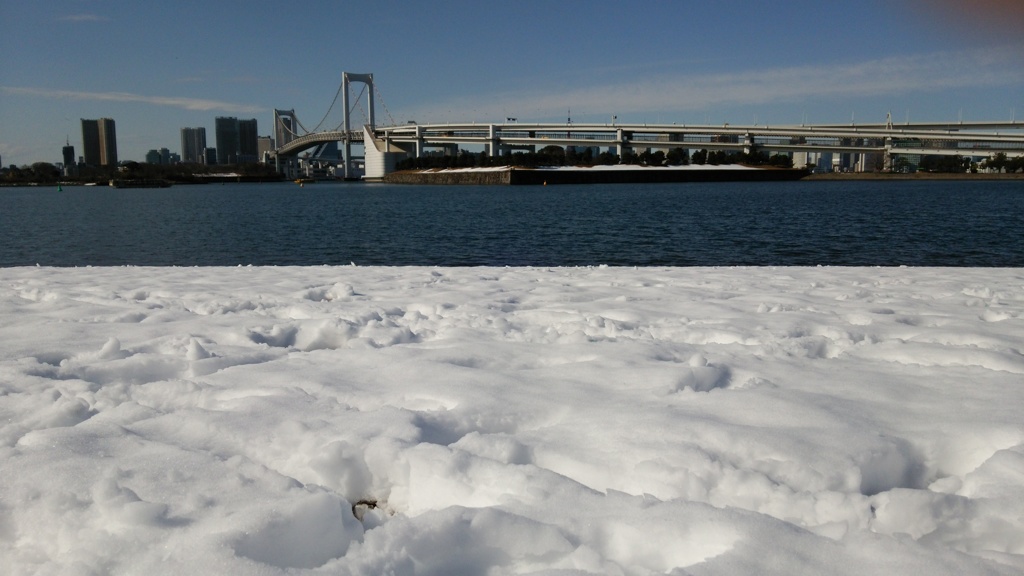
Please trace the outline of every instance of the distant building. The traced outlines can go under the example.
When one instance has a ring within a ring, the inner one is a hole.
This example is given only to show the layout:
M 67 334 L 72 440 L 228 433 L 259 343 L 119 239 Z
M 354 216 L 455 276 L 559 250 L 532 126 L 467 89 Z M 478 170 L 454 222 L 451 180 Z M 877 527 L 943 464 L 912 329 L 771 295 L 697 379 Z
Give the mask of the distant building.
M 64 176 L 75 176 L 77 173 L 75 161 L 75 151 L 73 146 L 69 144 L 69 139 L 66 139 L 66 145 L 62 147 L 63 167 L 63 172 Z
M 207 145 L 206 140 L 206 131 L 204 127 L 199 127 L 195 128 L 181 128 L 181 149 L 182 160 L 186 163 L 202 163 Z
M 257 163 L 259 158 L 258 143 L 258 132 L 256 119 L 238 120 L 239 150 L 238 163 Z
M 257 150 L 259 162 L 264 162 L 267 154 L 275 149 L 273 137 L 268 136 L 260 136 L 257 141 Z
M 118 163 L 115 122 L 109 118 L 101 118 L 97 120 L 82 119 L 83 148 L 85 164 L 92 166 L 101 166 L 114 165 Z
M 101 165 L 118 165 L 118 160 L 116 138 L 115 123 L 113 119 L 105 118 L 98 119 L 99 125 L 100 147 L 100 161 Z
M 85 164 L 89 166 L 100 166 L 100 144 L 98 122 L 97 120 L 93 120 L 81 119 L 82 130 L 83 158 Z
M 211 148 L 209 147 L 204 149 L 203 155 L 203 159 L 202 163 L 210 166 L 218 164 L 217 156 L 217 152 L 216 148 Z
M 217 156 L 220 164 L 254 163 L 258 161 L 259 156 L 258 147 L 258 132 L 256 119 L 240 120 L 234 117 L 216 117 L 215 124 Z
M 172 153 L 166 148 L 161 148 L 158 150 L 150 150 L 146 155 L 146 163 L 150 164 L 167 165 L 174 164 L 181 160 L 179 155 Z
M 215 120 L 215 132 L 217 159 L 219 164 L 229 164 L 236 163 L 240 151 L 239 130 L 238 118 L 234 117 L 217 117 Z

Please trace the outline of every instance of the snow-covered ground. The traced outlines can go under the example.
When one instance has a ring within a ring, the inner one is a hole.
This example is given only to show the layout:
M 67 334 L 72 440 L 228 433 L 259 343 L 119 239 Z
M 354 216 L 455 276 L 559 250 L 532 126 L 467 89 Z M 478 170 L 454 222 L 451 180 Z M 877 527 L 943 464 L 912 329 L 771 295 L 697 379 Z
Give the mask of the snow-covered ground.
M 0 564 L 5 575 L 38 574 L 541 574 L 1021 574 L 1024 559 L 1024 269 L 804 268 L 255 268 L 0 268 Z

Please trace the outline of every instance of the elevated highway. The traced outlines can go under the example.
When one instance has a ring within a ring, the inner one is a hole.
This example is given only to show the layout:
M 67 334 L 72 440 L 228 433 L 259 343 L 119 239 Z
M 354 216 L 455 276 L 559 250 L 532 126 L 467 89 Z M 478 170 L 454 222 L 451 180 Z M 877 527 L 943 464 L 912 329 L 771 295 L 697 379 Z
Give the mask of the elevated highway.
M 1012 121 L 931 122 L 895 124 L 890 120 L 884 123 L 799 125 L 740 125 L 521 123 L 513 121 L 502 123 L 457 122 L 420 124 L 412 123 L 379 127 L 374 124 L 373 74 L 353 74 L 344 72 L 335 103 L 341 94 L 344 113 L 342 125 L 332 130 L 312 131 L 300 136 L 293 130 L 300 125 L 293 111 L 275 111 L 275 131 L 289 140 L 270 154 L 279 162 L 327 142 L 344 142 L 345 177 L 350 174 L 352 162 L 351 143 L 364 144 L 367 170 L 389 171 L 400 157 L 420 157 L 431 149 L 457 150 L 462 146 L 481 147 L 492 156 L 507 154 L 519 150 L 538 150 L 550 145 L 562 147 L 603 148 L 619 153 L 640 150 L 698 149 L 774 153 L 827 153 L 880 155 L 888 167 L 898 155 L 955 155 L 985 157 L 1000 153 L 1013 157 L 1024 156 L 1024 122 Z M 351 82 L 362 83 L 367 93 L 368 116 L 362 129 L 352 129 L 348 96 Z
M 347 137 L 350 141 L 363 142 L 363 131 L 356 131 L 332 130 L 330 131 L 316 132 L 307 134 L 294 139 L 274 151 L 274 155 L 285 156 L 295 156 L 306 150 L 313 148 L 321 144 L 333 142 L 340 142 L 345 141 Z
M 389 142 L 411 147 L 409 153 L 420 155 L 424 148 L 457 144 L 482 145 L 493 155 L 507 150 L 548 146 L 613 147 L 619 150 L 654 149 L 762 150 L 772 152 L 815 152 L 971 155 L 986 155 L 999 152 L 1015 155 L 1024 154 L 1024 131 L 1002 133 L 950 130 L 944 125 L 904 125 L 891 127 L 884 125 L 812 125 L 759 126 L 755 125 L 554 124 L 505 123 L 500 124 L 447 123 L 443 124 L 416 124 L 377 128 L 374 136 Z

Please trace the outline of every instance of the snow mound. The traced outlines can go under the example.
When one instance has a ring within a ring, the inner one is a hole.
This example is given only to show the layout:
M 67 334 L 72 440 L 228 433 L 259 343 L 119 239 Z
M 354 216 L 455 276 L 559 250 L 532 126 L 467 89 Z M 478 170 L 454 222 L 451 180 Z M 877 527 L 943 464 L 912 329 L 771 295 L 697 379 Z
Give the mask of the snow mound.
M 1024 275 L 1014 269 L 646 268 L 116 268 L 54 269 L 0 269 L 0 563 L 5 574 L 581 574 L 1024 574 L 1024 386 Z

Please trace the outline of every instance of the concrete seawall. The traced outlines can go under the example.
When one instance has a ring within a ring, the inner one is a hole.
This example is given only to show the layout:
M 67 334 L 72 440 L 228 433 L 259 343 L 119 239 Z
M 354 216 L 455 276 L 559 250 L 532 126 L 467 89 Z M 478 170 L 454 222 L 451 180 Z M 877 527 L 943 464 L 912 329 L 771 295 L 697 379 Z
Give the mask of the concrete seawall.
M 512 184 L 511 180 L 512 170 L 491 170 L 489 171 L 438 171 L 434 172 L 404 171 L 392 173 L 385 176 L 383 180 L 385 183 L 398 184 L 424 184 L 447 185 L 507 185 Z
M 630 183 L 715 182 L 754 181 L 786 181 L 799 179 L 807 175 L 807 171 L 794 169 L 699 169 L 639 168 L 633 169 L 618 169 L 614 170 L 600 169 L 540 170 L 526 169 L 438 171 L 405 171 L 388 174 L 383 181 L 387 183 L 400 184 L 472 185 L 520 185 Z

